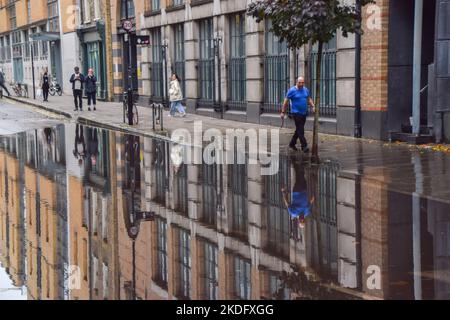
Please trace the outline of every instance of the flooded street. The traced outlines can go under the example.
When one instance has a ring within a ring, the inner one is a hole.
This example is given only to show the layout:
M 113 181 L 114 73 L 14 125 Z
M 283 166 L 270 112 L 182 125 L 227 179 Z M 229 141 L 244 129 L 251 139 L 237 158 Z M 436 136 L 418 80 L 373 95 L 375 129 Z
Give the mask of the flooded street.
M 260 164 L 179 164 L 187 148 L 160 139 L 133 135 L 72 123 L 63 124 L 0 137 L 0 298 L 55 299 L 395 299 L 450 299 L 450 158 L 445 154 L 372 144 L 367 142 L 323 141 L 321 166 L 312 166 L 300 156 L 283 152 L 280 156 L 278 173 L 262 176 Z

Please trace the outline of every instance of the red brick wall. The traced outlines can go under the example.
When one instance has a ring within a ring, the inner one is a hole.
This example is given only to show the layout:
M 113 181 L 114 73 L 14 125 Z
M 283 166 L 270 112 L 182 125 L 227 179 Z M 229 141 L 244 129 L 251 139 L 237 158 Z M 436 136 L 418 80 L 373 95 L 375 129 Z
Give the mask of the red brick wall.
M 389 11 L 389 0 L 376 0 L 376 7 L 371 7 L 367 6 L 363 8 L 363 27 L 364 33 L 362 37 L 361 60 L 361 105 L 363 110 L 370 111 L 387 111 L 388 69 L 388 33 Z

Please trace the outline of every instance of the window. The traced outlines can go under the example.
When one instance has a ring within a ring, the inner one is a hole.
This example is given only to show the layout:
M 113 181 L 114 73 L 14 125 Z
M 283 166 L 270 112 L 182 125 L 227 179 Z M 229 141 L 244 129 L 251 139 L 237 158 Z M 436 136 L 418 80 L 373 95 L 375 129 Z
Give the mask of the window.
M 161 30 L 158 28 L 151 31 L 152 54 L 151 73 L 151 81 L 152 99 L 156 102 L 161 102 L 164 97 L 164 89 L 163 74 L 164 66 L 162 57 L 161 34 Z
M 82 19 L 83 23 L 89 23 L 91 20 L 91 10 L 90 1 L 88 0 L 83 0 L 81 1 L 82 9 Z
M 251 297 L 251 265 L 248 261 L 236 256 L 234 259 L 234 264 L 235 286 L 235 294 L 236 298 L 241 299 L 249 300 Z
M 210 164 L 202 163 L 202 189 L 203 193 L 202 210 L 202 220 L 206 223 L 215 227 L 217 224 L 217 164 Z
M 266 25 L 265 49 L 266 51 L 264 73 L 264 83 L 265 87 L 264 104 L 264 112 L 279 112 L 280 106 L 282 103 L 289 87 L 289 55 L 286 42 L 281 42 L 270 29 L 271 29 L 271 24 L 269 21 Z
M 217 246 L 208 242 L 204 242 L 204 258 L 205 266 L 204 264 L 205 269 L 204 276 L 204 292 L 206 300 L 218 300 L 218 251 Z
M 101 11 L 100 0 L 94 0 L 93 14 L 94 20 L 99 20 L 101 17 Z
M 184 41 L 184 28 L 183 24 L 178 24 L 174 26 L 174 46 L 175 44 L 174 51 L 174 63 L 173 70 L 181 79 L 181 83 L 180 83 L 183 95 L 185 95 L 185 64 Z
M 16 31 L 12 33 L 12 43 L 13 57 L 16 58 L 21 58 L 22 56 L 22 36 L 21 31 Z
M 184 0 L 172 0 L 172 5 L 173 7 L 182 5 L 184 4 Z
M 8 34 L 5 38 L 5 54 L 6 62 L 9 62 L 11 59 L 11 46 L 10 37 Z
M 160 282 L 160 284 L 166 287 L 168 278 L 167 259 L 167 223 L 161 219 L 157 219 L 157 271 L 156 280 Z
M 48 27 L 49 25 L 48 31 L 53 32 L 59 32 L 59 15 L 58 4 L 58 0 L 48 0 Z
M 290 161 L 284 156 L 280 156 L 280 167 L 278 173 L 274 175 L 264 177 L 265 199 L 267 218 L 267 243 L 266 247 L 269 251 L 279 255 L 283 258 L 289 257 L 290 216 L 288 212 L 283 199 L 282 188 L 289 190 L 290 183 Z
M 180 281 L 178 289 L 178 295 L 182 298 L 189 298 L 191 295 L 191 261 L 190 242 L 191 238 L 189 232 L 183 229 L 179 229 L 179 269 Z
M 24 57 L 27 59 L 30 58 L 30 44 L 29 33 L 26 29 L 24 32 L 24 49 L 25 53 Z
M 17 25 L 16 16 L 16 8 L 14 3 L 8 7 L 8 13 L 10 24 L 10 29 L 12 30 L 16 29 Z
M 320 115 L 324 117 L 336 117 L 336 51 L 337 53 L 336 44 L 336 36 L 329 43 L 324 44 L 322 56 L 321 78 L 320 111 Z M 318 56 L 318 47 L 316 43 L 311 50 L 310 65 L 311 84 L 310 86 L 311 94 L 314 98 L 316 87 L 316 75 Z
M 214 67 L 215 69 L 213 46 L 213 20 L 211 19 L 201 20 L 199 27 L 200 33 L 200 56 L 198 70 L 199 92 L 199 99 L 208 105 L 211 106 L 214 98 Z
M 245 36 L 245 14 L 239 14 L 231 17 L 230 20 L 230 50 L 229 73 L 229 94 L 228 109 L 245 110 L 246 92 L 246 59 Z
M 160 9 L 160 0 L 150 0 L 151 2 L 151 6 L 150 10 L 153 12 L 154 11 L 159 11 Z
M 135 9 L 133 0 L 122 0 L 121 3 L 121 18 L 122 20 L 135 17 Z M 127 14 L 128 12 L 128 16 Z
M 31 18 L 31 0 L 27 0 L 27 23 L 30 24 L 32 19 Z
M 228 187 L 232 210 L 231 214 L 232 226 L 232 232 L 238 236 L 245 237 L 247 240 L 248 234 L 248 208 L 247 195 L 248 185 L 247 164 L 237 164 L 237 152 L 235 152 L 235 159 L 234 164 L 228 166 Z
M 48 42 L 46 41 L 42 41 L 40 42 L 41 46 L 41 57 L 43 58 L 47 58 L 48 54 Z M 40 28 L 41 31 L 44 32 L 46 31 L 46 25 L 42 25 Z

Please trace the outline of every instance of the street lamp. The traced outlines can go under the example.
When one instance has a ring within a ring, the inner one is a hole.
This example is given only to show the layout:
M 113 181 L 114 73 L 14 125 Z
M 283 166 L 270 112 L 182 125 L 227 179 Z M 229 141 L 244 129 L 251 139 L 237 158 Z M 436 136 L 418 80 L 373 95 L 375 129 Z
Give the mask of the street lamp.
M 167 65 L 167 53 L 168 45 L 166 44 L 164 44 L 162 45 L 161 46 L 162 57 L 163 61 L 164 71 L 162 71 L 161 79 L 165 80 L 164 81 L 164 101 L 166 109 L 169 105 L 168 87 L 167 89 L 168 82 Z
M 35 80 L 34 60 L 34 51 L 33 53 L 34 46 L 34 42 L 32 38 L 30 36 L 29 40 L 30 44 L 30 51 L 32 67 L 32 72 L 33 90 L 33 99 L 36 99 L 36 95 Z

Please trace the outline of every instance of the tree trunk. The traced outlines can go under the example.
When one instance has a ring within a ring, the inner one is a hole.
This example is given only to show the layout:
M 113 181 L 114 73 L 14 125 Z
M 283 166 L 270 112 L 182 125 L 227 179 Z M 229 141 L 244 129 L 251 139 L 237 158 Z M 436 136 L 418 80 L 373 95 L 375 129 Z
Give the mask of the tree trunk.
M 315 163 L 319 163 L 318 146 L 318 142 L 319 120 L 320 111 L 319 109 L 320 105 L 321 85 L 321 72 L 322 62 L 323 42 L 319 41 L 318 46 L 318 56 L 316 68 L 316 77 L 315 100 L 315 111 L 314 115 L 313 136 L 313 141 L 312 156 L 311 160 Z

